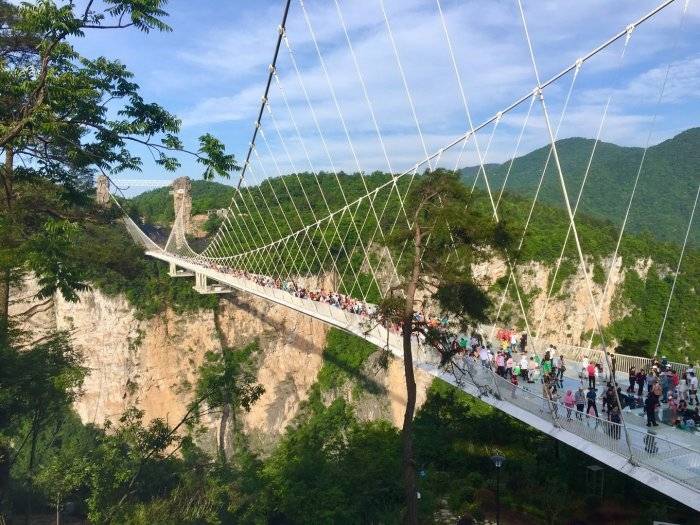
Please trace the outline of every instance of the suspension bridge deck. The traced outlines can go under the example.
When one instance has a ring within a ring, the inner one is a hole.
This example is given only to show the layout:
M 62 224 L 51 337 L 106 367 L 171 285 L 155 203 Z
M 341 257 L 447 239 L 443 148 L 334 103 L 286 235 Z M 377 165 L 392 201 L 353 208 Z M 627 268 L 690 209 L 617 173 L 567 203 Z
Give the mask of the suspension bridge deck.
M 534 428 L 583 452 L 593 458 L 695 509 L 700 511 L 700 444 L 695 436 L 688 435 L 686 440 L 669 439 L 666 431 L 651 433 L 640 424 L 639 418 L 626 412 L 626 429 L 604 420 L 592 417 L 567 419 L 564 406 L 553 405 L 528 386 L 515 387 L 489 370 L 467 361 L 459 368 L 440 368 L 438 355 L 416 342 L 413 349 L 416 367 L 455 386 Z M 230 288 L 252 294 L 310 316 L 369 341 L 381 348 L 388 348 L 395 357 L 403 358 L 401 336 L 378 325 L 369 325 L 367 318 L 327 304 L 297 297 L 281 289 L 263 286 L 254 281 L 219 271 L 191 260 L 168 253 L 151 245 L 147 246 L 147 255 Z

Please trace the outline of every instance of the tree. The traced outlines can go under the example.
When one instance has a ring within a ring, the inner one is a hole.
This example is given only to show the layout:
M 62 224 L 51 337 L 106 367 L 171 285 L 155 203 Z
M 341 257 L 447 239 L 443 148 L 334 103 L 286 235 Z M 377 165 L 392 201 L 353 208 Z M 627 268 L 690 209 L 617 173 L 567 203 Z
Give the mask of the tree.
M 17 435 L 21 444 L 14 450 L 12 456 L 3 458 L 9 468 L 24 449 L 29 451 L 20 457 L 26 457 L 26 472 L 28 483 L 33 483 L 38 467 L 37 452 L 40 435 L 53 421 L 56 434 L 60 429 L 63 420 L 59 416 L 69 409 L 80 393 L 80 388 L 87 371 L 81 364 L 82 356 L 70 346 L 66 334 L 59 333 L 46 341 L 20 353 L 5 347 L 1 354 L 3 365 L 0 375 L 0 437 L 7 439 Z M 27 497 L 27 517 L 31 509 L 31 497 Z M 7 480 L 3 478 L 0 482 L 1 487 L 7 487 Z M 0 492 L 0 506 L 6 496 Z M 3 472 L 6 476 L 10 472 L 3 468 Z
M 59 290 L 74 299 L 70 291 L 85 286 L 78 271 L 65 264 L 55 264 L 61 253 L 53 253 L 53 260 L 46 261 L 43 247 L 25 241 L 49 227 L 57 248 L 86 217 L 66 213 L 58 204 L 85 200 L 91 190 L 95 173 L 109 174 L 142 169 L 142 158 L 132 151 L 133 147 L 144 147 L 162 168 L 172 171 L 179 167 L 178 154 L 191 155 L 203 168 L 203 177 L 226 176 L 238 168 L 234 156 L 226 153 L 222 143 L 210 134 L 201 135 L 197 150 L 187 149 L 178 136 L 180 121 L 161 106 L 143 99 L 131 73 L 121 62 L 102 57 L 91 59 L 78 55 L 69 40 L 86 36 L 89 31 L 135 29 L 145 32 L 171 30 L 164 20 L 167 15 L 163 8 L 167 0 L 106 0 L 98 3 L 88 0 L 80 11 L 73 1 L 41 0 L 19 6 L 0 0 L 0 151 L 4 158 L 0 170 L 0 342 L 8 340 L 10 285 L 19 282 L 25 272 L 31 271 L 43 278 L 42 293 Z M 46 198 L 47 182 L 60 188 L 58 199 Z
M 233 421 L 233 429 L 236 430 L 236 415 L 239 410 L 250 411 L 251 407 L 265 391 L 264 387 L 256 382 L 256 378 L 249 365 L 249 359 L 252 353 L 257 350 L 257 341 L 241 349 L 234 349 L 224 348 L 221 353 L 209 352 L 205 354 L 204 362 L 199 368 L 199 375 L 195 389 L 195 398 L 189 409 L 194 413 L 201 414 L 205 404 L 210 411 L 221 411 L 218 437 L 218 456 L 221 461 L 226 462 L 225 440 L 230 417 Z
M 118 425 L 113 426 L 108 423 L 105 428 L 106 432 L 93 452 L 85 469 L 85 483 L 88 488 L 88 516 L 92 523 L 124 522 L 122 518 L 129 501 L 137 500 L 152 494 L 170 483 L 169 479 L 176 461 L 173 456 L 183 443 L 183 439 L 177 432 L 192 414 L 187 413 L 179 423 L 171 428 L 161 419 L 154 419 L 147 425 L 143 423 L 144 412 L 136 408 L 130 408 L 120 417 Z
M 377 308 L 377 319 L 383 323 L 397 323 L 401 325 L 407 400 L 401 434 L 404 487 L 406 503 L 405 523 L 418 523 L 416 476 L 413 439 L 413 422 L 416 400 L 416 387 L 411 343 L 413 336 L 418 334 L 442 353 L 443 363 L 451 358 L 444 331 L 430 327 L 425 316 L 414 314 L 432 309 L 451 316 L 460 325 L 485 320 L 486 310 L 490 303 L 487 296 L 474 282 L 470 264 L 493 251 L 507 247 L 509 236 L 502 224 L 494 222 L 489 215 L 469 208 L 469 193 L 455 172 L 439 169 L 422 176 L 409 193 L 406 200 L 406 209 L 411 211 L 410 224 L 397 229 L 388 240 L 392 249 L 404 251 L 403 262 L 397 270 L 400 281 Z

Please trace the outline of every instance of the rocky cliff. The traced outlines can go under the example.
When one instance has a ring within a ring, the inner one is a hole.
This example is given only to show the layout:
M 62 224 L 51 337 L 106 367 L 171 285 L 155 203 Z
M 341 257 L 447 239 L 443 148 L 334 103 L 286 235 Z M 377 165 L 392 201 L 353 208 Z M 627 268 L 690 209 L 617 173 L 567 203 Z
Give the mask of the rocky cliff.
M 30 281 L 24 288 L 13 291 L 13 313 L 17 320 L 20 313 L 39 305 L 41 311 L 23 320 L 23 326 L 28 332 L 28 340 L 36 340 L 55 330 L 69 330 L 74 345 L 81 350 L 90 373 L 85 380 L 84 392 L 75 406 L 83 421 L 100 424 L 107 419 L 115 420 L 128 406 L 135 405 L 144 410 L 146 419 L 161 417 L 174 424 L 184 415 L 189 397 L 187 385 L 195 382 L 195 372 L 207 351 L 220 351 L 223 346 L 242 346 L 258 338 L 260 350 L 257 360 L 257 379 L 265 388 L 265 394 L 243 418 L 244 426 L 257 449 L 265 450 L 274 443 L 299 410 L 301 403 L 305 401 L 323 363 L 323 351 L 327 329 L 323 323 L 289 309 L 249 296 L 229 295 L 221 299 L 219 310 L 177 315 L 171 311 L 147 320 L 140 320 L 124 298 L 106 296 L 97 289 L 80 293 L 80 302 L 70 303 L 57 296 L 43 304 L 33 299 L 36 288 Z M 382 395 L 366 396 L 358 406 L 360 417 L 368 419 L 383 417 L 400 423 L 405 405 L 402 364 L 392 360 L 387 367 L 369 366 L 363 371 L 381 386 Z M 419 403 L 423 401 L 430 377 L 420 376 L 421 393 Z M 207 439 L 214 439 L 216 420 L 208 421 L 211 431 Z M 348 389 L 335 393 L 352 399 L 353 393 Z

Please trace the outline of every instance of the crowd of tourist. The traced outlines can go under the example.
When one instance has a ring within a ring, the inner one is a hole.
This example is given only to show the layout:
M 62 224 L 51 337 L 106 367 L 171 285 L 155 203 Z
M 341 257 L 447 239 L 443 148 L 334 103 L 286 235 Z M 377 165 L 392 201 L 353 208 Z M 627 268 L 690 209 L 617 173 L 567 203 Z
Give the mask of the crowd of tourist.
M 648 426 L 658 426 L 659 412 L 663 414 L 664 421 L 677 427 L 689 430 L 700 428 L 700 417 L 697 393 L 697 377 L 692 367 L 680 374 L 671 368 L 665 358 L 653 361 L 647 373 L 630 368 L 630 386 L 625 393 L 617 382 L 615 369 L 616 361 L 614 354 L 610 354 L 608 358 L 611 368 L 609 373 L 605 373 L 605 364 L 584 357 L 579 364 L 578 386 L 564 390 L 564 374 L 569 363 L 563 354 L 553 345 L 549 345 L 542 356 L 535 352 L 528 352 L 527 333 L 518 334 L 515 330 L 503 329 L 496 331 L 495 343 L 485 342 L 482 336 L 475 333 L 468 340 L 463 336 L 452 343 L 469 358 L 494 372 L 515 387 L 521 382 L 528 384 L 539 383 L 542 389 L 541 396 L 545 402 L 545 407 L 553 412 L 554 417 L 564 417 L 568 420 L 605 416 L 608 422 L 617 424 L 608 426 L 608 430 L 615 439 L 620 439 L 621 411 L 626 408 L 633 409 L 643 407 Z M 647 397 L 643 396 L 643 387 L 647 387 Z M 561 408 L 565 413 L 559 414 Z
M 616 380 L 616 357 L 609 353 L 610 373 L 606 373 L 605 364 L 585 357 L 579 362 L 578 388 L 567 389 L 563 396 L 560 391 L 564 389 L 564 375 L 568 364 L 564 355 L 553 345 L 549 345 L 542 356 L 535 352 L 528 352 L 528 333 L 504 328 L 496 331 L 494 343 L 487 342 L 482 335 L 475 332 L 468 339 L 466 335 L 451 336 L 453 353 L 471 359 L 494 372 L 513 386 L 512 394 L 521 381 L 526 384 L 541 383 L 543 400 L 558 418 L 560 405 L 564 407 L 567 420 L 587 418 L 593 416 L 600 418 L 599 405 L 611 423 L 621 423 L 621 410 L 627 407 L 633 409 L 643 407 L 647 418 L 647 426 L 658 426 L 659 412 L 664 414 L 664 420 L 680 428 L 692 430 L 700 427 L 697 375 L 692 367 L 680 374 L 669 365 L 665 357 L 660 360 L 654 360 L 647 370 L 637 370 L 633 365 L 629 370 L 629 386 L 624 393 Z M 324 303 L 367 319 L 375 313 L 375 306 L 336 291 L 311 290 L 294 282 L 234 269 L 211 262 L 196 260 L 197 264 L 206 266 L 218 272 L 253 281 L 260 286 L 282 290 L 296 297 Z M 414 316 L 416 321 L 424 322 L 430 328 L 449 330 L 448 317 L 439 318 L 416 312 Z M 619 439 L 619 426 L 610 425 L 612 436 Z M 395 323 L 387 328 L 395 332 L 400 331 L 401 325 Z M 604 381 L 604 390 L 599 394 L 597 388 Z
M 644 391 L 646 387 L 646 397 L 644 401 L 644 407 L 647 418 L 647 426 L 658 426 L 658 411 L 664 411 L 667 421 L 677 427 L 693 429 L 700 426 L 698 391 L 698 380 L 694 367 L 689 367 L 681 374 L 670 366 L 664 356 L 660 361 L 654 360 L 648 370 L 641 369 L 631 366 L 628 372 L 629 385 L 627 391 L 628 397 L 640 400 L 644 398 Z
M 332 291 L 322 290 L 310 290 L 289 280 L 280 279 L 231 268 L 208 261 L 196 260 L 197 265 L 205 266 L 215 271 L 243 279 L 250 280 L 263 287 L 280 289 L 296 297 L 324 303 L 364 317 L 370 317 L 374 312 L 374 307 L 369 303 L 352 298 L 347 295 Z
M 311 290 L 296 283 L 291 280 L 286 280 L 253 273 L 247 271 L 235 269 L 209 261 L 192 260 L 197 264 L 228 275 L 252 281 L 261 286 L 282 290 L 296 297 L 324 303 L 363 317 L 368 318 L 376 312 L 375 306 L 368 302 L 355 299 L 347 295 L 337 292 L 323 289 L 317 290 Z M 447 317 L 439 318 L 435 316 L 426 315 L 421 312 L 414 312 L 414 320 L 418 322 L 424 322 L 428 328 L 442 328 L 447 329 L 449 322 Z M 392 323 L 387 327 L 394 332 L 398 332 L 402 329 L 400 323 Z

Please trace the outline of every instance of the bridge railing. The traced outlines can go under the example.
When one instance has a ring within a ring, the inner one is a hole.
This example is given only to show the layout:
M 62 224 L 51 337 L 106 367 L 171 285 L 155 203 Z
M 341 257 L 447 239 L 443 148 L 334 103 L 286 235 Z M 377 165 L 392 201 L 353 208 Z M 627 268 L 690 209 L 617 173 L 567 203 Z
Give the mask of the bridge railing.
M 577 345 L 548 340 L 540 337 L 532 337 L 528 342 L 529 349 L 534 349 L 540 356 L 549 348 L 550 344 L 556 346 L 557 353 L 564 356 L 568 360 L 573 362 L 578 372 L 580 365 L 584 358 L 606 365 L 605 352 L 599 349 L 584 347 Z M 617 353 L 611 353 L 616 358 L 616 373 L 626 374 L 633 365 L 638 370 L 643 369 L 648 370 L 652 365 L 654 360 L 650 358 L 639 356 L 634 356 Z M 490 325 L 483 325 L 479 328 L 481 333 L 486 335 L 490 341 L 496 340 L 497 327 Z M 668 365 L 681 375 L 690 365 L 676 362 L 668 362 Z
M 528 386 L 516 386 L 470 358 L 466 358 L 461 366 L 453 371 L 456 384 L 470 383 L 478 388 L 483 394 L 496 396 L 500 400 L 515 406 L 585 440 L 625 458 L 631 459 L 633 463 L 644 466 L 672 480 L 688 485 L 696 490 L 700 490 L 700 452 L 658 435 L 651 431 L 627 425 L 626 430 L 623 425 L 577 411 L 575 407 L 569 409 L 561 401 L 552 401 L 534 391 Z M 629 445 L 625 437 L 625 430 L 629 437 Z

